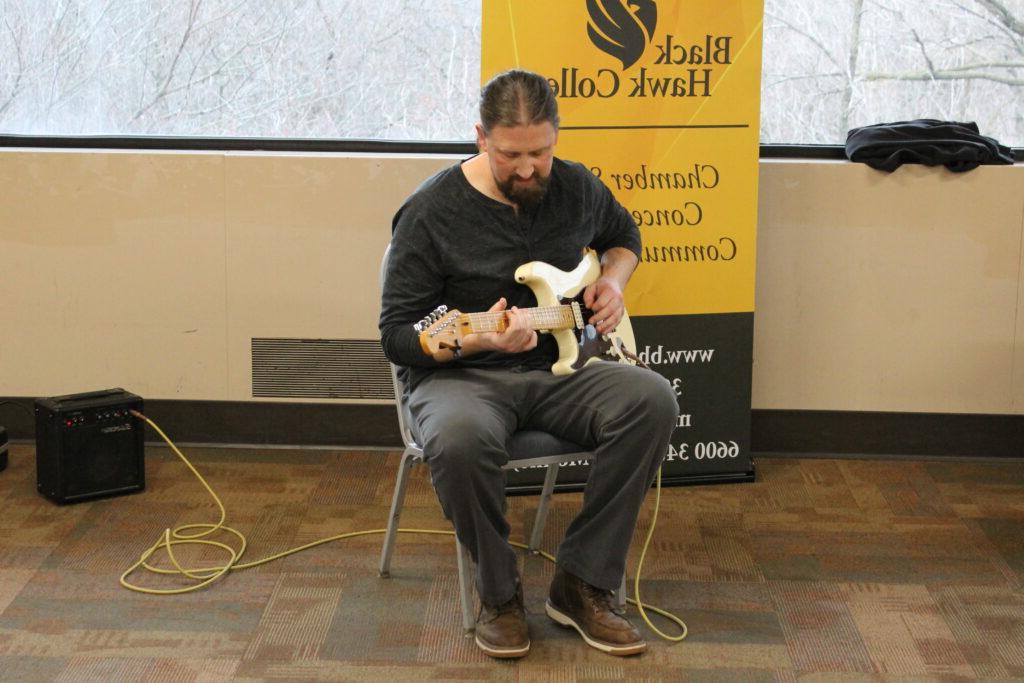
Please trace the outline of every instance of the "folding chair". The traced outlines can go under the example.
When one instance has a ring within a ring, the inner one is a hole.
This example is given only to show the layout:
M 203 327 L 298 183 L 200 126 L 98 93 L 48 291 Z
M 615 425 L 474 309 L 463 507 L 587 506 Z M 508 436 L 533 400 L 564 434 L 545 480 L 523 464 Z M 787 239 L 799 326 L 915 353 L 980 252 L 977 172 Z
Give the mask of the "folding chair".
M 503 469 L 546 466 L 547 469 L 528 546 L 532 553 L 539 549 L 550 501 L 556 481 L 560 465 L 567 462 L 592 459 L 595 454 L 573 443 L 548 433 L 539 431 L 522 431 L 514 433 L 509 444 L 510 459 Z M 397 475 L 380 562 L 380 576 L 390 577 L 390 566 L 410 471 L 413 465 L 424 461 L 424 452 L 409 427 L 411 419 L 403 400 L 404 388 L 399 380 L 396 367 L 391 363 L 391 373 L 396 402 L 397 417 L 404 448 Z M 463 625 L 467 633 L 474 629 L 471 559 L 468 550 L 456 539 L 456 547 Z M 382 260 L 380 281 L 383 286 L 388 261 L 389 245 Z M 620 607 L 625 604 L 625 576 L 617 596 Z

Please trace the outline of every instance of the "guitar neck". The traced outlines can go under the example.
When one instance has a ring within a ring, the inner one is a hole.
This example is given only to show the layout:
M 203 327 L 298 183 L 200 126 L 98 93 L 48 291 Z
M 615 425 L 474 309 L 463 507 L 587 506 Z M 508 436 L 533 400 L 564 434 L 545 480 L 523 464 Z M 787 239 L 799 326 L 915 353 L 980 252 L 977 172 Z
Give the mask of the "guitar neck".
M 552 306 L 521 309 L 529 314 L 531 328 L 535 330 L 549 330 L 570 329 L 583 326 L 576 318 L 573 305 Z M 508 325 L 505 311 L 492 312 L 466 313 L 459 315 L 459 325 L 464 327 L 465 333 L 495 332 L 504 331 Z

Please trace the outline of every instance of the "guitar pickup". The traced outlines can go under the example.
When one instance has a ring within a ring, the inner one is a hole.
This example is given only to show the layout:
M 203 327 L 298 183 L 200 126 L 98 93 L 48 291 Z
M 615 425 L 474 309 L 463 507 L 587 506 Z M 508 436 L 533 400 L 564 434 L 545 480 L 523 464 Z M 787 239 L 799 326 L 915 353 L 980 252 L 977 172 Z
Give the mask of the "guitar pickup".
M 576 329 L 583 329 L 585 325 L 583 318 L 582 311 L 580 307 L 579 302 L 574 300 L 571 304 L 572 312 Z

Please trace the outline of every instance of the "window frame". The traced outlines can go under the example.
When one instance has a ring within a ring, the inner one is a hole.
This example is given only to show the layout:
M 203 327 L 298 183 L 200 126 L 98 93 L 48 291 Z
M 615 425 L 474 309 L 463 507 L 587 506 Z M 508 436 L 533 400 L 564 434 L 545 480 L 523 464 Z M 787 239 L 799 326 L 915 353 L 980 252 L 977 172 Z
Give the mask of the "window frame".
M 476 153 L 476 144 L 469 141 L 417 141 L 358 139 L 257 138 L 148 136 L 44 136 L 5 134 L 0 136 L 0 148 L 53 149 L 204 151 L 287 152 L 312 153 L 409 154 L 442 155 Z M 847 160 L 844 145 L 822 144 L 789 144 L 763 143 L 758 146 L 760 159 Z M 1016 163 L 1024 162 L 1024 147 L 1011 147 Z

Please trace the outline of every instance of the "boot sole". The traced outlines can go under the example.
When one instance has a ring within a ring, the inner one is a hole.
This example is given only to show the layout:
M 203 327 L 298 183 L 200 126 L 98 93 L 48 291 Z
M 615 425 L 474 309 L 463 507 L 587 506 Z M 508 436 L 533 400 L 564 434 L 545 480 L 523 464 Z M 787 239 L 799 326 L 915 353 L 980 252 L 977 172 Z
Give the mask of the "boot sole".
M 546 614 L 559 625 L 565 628 L 574 628 L 588 645 L 606 653 L 617 656 L 627 656 L 644 652 L 647 646 L 645 641 L 628 645 L 619 645 L 596 639 L 589 635 L 576 621 L 553 605 L 550 600 L 545 603 Z
M 475 644 L 486 654 L 495 658 L 519 658 L 528 654 L 531 644 L 528 640 L 524 646 L 511 648 L 507 647 L 504 648 L 492 645 L 481 639 L 478 635 L 474 635 Z

